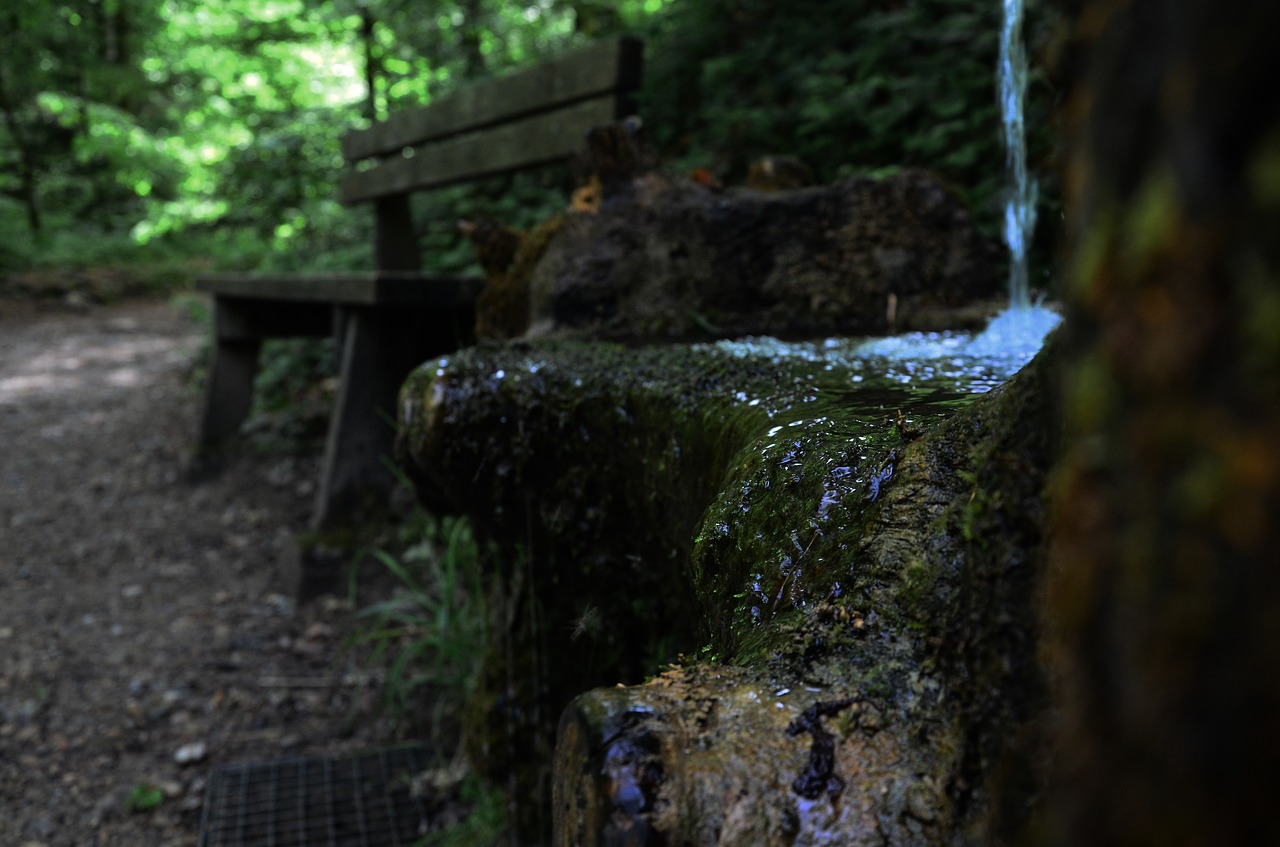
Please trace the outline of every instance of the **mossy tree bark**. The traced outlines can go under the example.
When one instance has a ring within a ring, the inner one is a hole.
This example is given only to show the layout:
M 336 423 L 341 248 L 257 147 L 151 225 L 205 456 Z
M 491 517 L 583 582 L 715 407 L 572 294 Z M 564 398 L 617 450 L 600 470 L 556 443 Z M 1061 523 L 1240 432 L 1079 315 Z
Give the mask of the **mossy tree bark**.
M 1067 170 L 1072 239 L 1066 408 L 1069 450 L 1061 470 L 1053 570 L 1047 592 L 1051 654 L 1061 673 L 1063 716 L 1050 842 L 1080 844 L 1226 844 L 1271 842 L 1278 837 L 1273 805 L 1280 764 L 1280 726 L 1274 718 L 1280 687 L 1280 522 L 1280 224 L 1280 53 L 1274 49 L 1280 6 L 1271 0 L 1157 2 L 1095 0 L 1074 3 L 1086 69 L 1067 109 L 1077 139 Z

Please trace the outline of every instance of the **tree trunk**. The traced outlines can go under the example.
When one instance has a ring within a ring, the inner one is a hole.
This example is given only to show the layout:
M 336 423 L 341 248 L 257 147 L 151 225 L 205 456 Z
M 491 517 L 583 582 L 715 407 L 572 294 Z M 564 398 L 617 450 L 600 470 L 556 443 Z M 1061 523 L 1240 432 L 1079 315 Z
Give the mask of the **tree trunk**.
M 486 65 L 481 46 L 484 29 L 482 17 L 482 0 L 463 0 L 460 4 L 464 19 L 461 28 L 461 44 L 464 79 L 477 79 L 485 75 Z
M 1069 280 L 1068 453 L 1061 470 L 1053 572 L 1047 591 L 1052 655 L 1062 675 L 1060 762 L 1047 842 L 1076 844 L 1254 844 L 1280 841 L 1273 805 L 1280 779 L 1280 676 L 1280 425 L 1280 111 L 1280 53 L 1274 49 L 1280 6 L 1272 0 L 1242 0 L 1227 6 L 1208 0 L 1086 0 L 1077 3 L 1080 50 L 1091 57 L 1066 111 L 1076 139 L 1067 170 L 1073 253 Z
M 376 56 L 375 21 L 372 12 L 366 7 L 362 6 L 360 10 L 361 20 L 361 39 L 364 53 L 365 73 L 367 96 L 363 115 L 372 123 L 379 119 L 378 98 L 377 86 L 379 67 Z
M 33 234 L 39 235 L 42 231 L 42 219 L 38 202 L 36 171 L 34 161 L 34 152 L 27 142 L 19 119 L 16 113 L 16 105 L 11 99 L 3 68 L 0 66 L 0 110 L 18 156 L 19 186 L 20 197 L 26 210 L 29 226 Z

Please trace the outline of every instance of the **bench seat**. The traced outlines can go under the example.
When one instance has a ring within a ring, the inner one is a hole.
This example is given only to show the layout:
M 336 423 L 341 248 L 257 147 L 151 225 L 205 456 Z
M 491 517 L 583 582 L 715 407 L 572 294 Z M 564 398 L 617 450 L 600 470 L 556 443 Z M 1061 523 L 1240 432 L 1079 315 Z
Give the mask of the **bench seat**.
M 348 305 L 409 305 L 444 306 L 475 298 L 484 285 L 484 278 L 476 275 L 452 275 L 430 274 L 414 271 L 365 271 L 365 272 L 217 274 L 203 275 L 196 280 L 196 289 L 219 298 L 234 297 L 295 302 L 318 302 Z
M 252 408 L 253 391 L 263 340 L 288 337 L 336 337 L 339 351 L 339 391 L 328 434 L 314 522 L 317 529 L 359 509 L 364 492 L 386 488 L 388 448 L 393 438 L 392 424 L 381 414 L 370 414 L 371 410 L 384 409 L 411 368 L 430 358 L 456 349 L 469 341 L 474 323 L 475 301 L 484 283 L 482 277 L 395 271 L 306 274 L 219 274 L 199 277 L 196 289 L 214 296 L 214 354 L 210 368 L 199 449 L 199 468 L 216 468 L 224 444 L 237 434 Z

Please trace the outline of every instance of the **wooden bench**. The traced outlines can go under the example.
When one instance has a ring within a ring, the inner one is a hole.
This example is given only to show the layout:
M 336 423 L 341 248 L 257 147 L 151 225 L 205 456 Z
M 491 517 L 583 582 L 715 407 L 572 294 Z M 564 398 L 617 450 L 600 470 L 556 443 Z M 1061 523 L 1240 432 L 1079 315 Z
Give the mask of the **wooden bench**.
M 640 81 L 642 45 L 634 39 L 621 38 L 602 42 L 511 75 L 481 82 L 342 137 L 342 150 L 349 169 L 339 185 L 342 204 L 371 203 L 375 220 L 374 270 L 366 273 L 278 274 L 217 274 L 198 277 L 195 287 L 214 296 L 214 349 L 197 457 L 206 461 L 221 452 L 249 414 L 262 340 L 269 338 L 336 334 L 340 348 L 339 390 L 330 424 L 313 524 L 319 528 L 336 522 L 370 497 L 384 497 L 395 483 L 387 463 L 393 452 L 395 409 L 399 387 L 413 366 L 472 342 L 475 300 L 484 283 L 479 277 L 423 273 L 409 199 L 412 193 L 553 163 L 580 150 L 587 130 L 634 113 L 633 95 Z

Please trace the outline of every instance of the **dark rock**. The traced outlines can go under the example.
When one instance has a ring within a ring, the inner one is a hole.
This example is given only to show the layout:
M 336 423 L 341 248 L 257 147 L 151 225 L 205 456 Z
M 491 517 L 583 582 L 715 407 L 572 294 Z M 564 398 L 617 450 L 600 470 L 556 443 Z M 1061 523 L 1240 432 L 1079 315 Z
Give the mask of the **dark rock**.
M 885 178 L 851 177 L 830 185 L 787 191 L 732 190 L 717 193 L 694 181 L 655 170 L 635 178 L 606 199 L 597 213 L 571 213 L 528 277 L 530 336 L 563 335 L 627 339 L 683 339 L 767 334 L 789 339 L 833 334 L 879 334 L 892 329 L 936 328 L 946 314 L 955 326 L 955 309 L 995 300 L 1003 287 L 998 248 L 977 232 L 962 201 L 932 174 L 910 169 Z
M 778 191 L 809 187 L 815 183 L 814 175 L 810 167 L 798 158 L 787 156 L 766 156 L 755 161 L 749 166 L 746 184 L 750 188 L 767 191 Z

